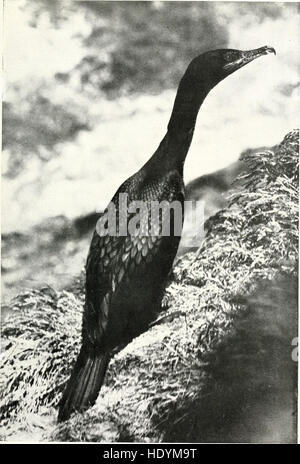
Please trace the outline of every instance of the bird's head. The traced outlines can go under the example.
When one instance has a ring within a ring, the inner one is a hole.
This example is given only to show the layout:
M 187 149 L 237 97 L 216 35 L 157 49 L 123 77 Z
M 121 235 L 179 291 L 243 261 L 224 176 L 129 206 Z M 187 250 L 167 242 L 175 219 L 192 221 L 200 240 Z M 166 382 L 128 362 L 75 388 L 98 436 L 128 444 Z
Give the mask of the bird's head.
M 237 70 L 261 56 L 272 53 L 276 54 L 275 49 L 269 46 L 265 46 L 260 48 L 252 50 L 244 51 L 232 49 L 219 49 L 206 52 L 194 59 L 189 66 L 189 72 L 193 75 L 194 79 L 198 78 L 201 82 L 205 81 L 210 88 L 214 87 L 219 82 Z
M 168 131 L 174 134 L 187 132 L 191 134 L 188 129 L 194 126 L 199 109 L 208 92 L 221 81 L 234 72 L 259 57 L 271 53 L 276 54 L 275 49 L 271 47 L 265 46 L 257 49 L 246 51 L 231 49 L 219 49 L 206 52 L 192 60 L 180 82 L 175 101 L 170 121 L 168 127 Z

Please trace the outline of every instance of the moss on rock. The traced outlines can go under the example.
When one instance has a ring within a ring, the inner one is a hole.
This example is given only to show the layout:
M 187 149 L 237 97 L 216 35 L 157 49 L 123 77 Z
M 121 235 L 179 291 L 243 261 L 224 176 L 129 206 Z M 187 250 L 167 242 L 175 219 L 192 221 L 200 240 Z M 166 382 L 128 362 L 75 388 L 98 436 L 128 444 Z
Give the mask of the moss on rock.
M 55 409 L 79 348 L 83 295 L 77 292 L 56 292 L 50 288 L 20 294 L 11 304 L 12 314 L 4 323 L 2 329 L 3 346 L 0 403 L 3 424 L 6 428 L 3 439 L 15 439 L 26 434 L 41 440 L 92 441 L 273 441 L 290 442 L 294 441 L 295 425 L 293 419 L 295 376 L 296 363 L 291 361 L 292 338 L 296 337 L 297 303 L 298 213 L 298 197 L 299 131 L 289 132 L 281 144 L 268 150 L 248 151 L 242 156 L 247 170 L 236 179 L 231 193 L 230 206 L 208 220 L 206 237 L 199 251 L 186 254 L 176 264 L 172 280 L 166 290 L 163 316 L 168 316 L 114 356 L 96 405 L 84 414 L 77 414 L 60 426 L 55 425 Z M 277 423 L 283 422 L 287 426 L 276 427 Z

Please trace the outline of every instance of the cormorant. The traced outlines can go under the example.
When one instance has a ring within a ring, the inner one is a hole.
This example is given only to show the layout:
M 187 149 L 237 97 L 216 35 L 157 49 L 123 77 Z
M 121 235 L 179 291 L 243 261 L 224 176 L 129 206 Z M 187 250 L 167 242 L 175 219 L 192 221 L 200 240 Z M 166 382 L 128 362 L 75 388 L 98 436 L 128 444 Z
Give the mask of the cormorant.
M 82 331 L 82 346 L 60 404 L 58 420 L 63 421 L 69 418 L 74 411 L 84 411 L 96 402 L 112 352 L 118 347 L 123 346 L 148 328 L 159 312 L 165 284 L 178 248 L 180 237 L 172 231 L 172 223 L 169 236 L 161 235 L 162 219 L 160 217 L 159 233 L 146 236 L 142 234 L 113 235 L 109 233 L 102 235 L 95 231 L 91 243 L 86 265 L 86 298 L 83 316 Z M 276 52 L 273 48 L 265 46 L 258 49 L 247 51 L 224 49 L 209 51 L 193 59 L 180 82 L 171 116 L 166 134 L 153 156 L 141 169 L 122 184 L 110 203 L 115 205 L 119 219 L 119 194 L 127 194 L 128 202 L 143 201 L 148 207 L 152 201 L 180 202 L 183 208 L 184 196 L 183 167 L 192 139 L 197 116 L 200 106 L 211 89 L 229 75 L 260 56 Z

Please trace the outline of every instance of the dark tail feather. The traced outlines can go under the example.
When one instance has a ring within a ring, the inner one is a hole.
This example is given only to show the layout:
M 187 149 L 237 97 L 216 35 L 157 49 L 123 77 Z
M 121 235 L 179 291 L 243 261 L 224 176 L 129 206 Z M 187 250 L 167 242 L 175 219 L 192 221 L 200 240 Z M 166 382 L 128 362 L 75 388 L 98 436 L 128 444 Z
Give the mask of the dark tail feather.
M 59 410 L 58 421 L 61 422 L 67 420 L 73 412 L 78 411 L 82 412 L 94 404 L 96 400 L 101 387 L 103 383 L 106 371 L 109 361 L 109 353 L 101 353 L 88 350 L 84 345 L 82 347 L 65 390 L 59 406 Z

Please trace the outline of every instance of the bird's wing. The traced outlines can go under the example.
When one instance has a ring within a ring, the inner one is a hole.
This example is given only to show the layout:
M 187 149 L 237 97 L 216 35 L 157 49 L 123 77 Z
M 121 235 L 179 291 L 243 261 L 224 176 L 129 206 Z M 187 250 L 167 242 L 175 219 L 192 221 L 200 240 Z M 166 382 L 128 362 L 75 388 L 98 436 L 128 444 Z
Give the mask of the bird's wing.
M 86 266 L 86 302 L 83 321 L 83 337 L 88 339 L 90 342 L 100 344 L 107 327 L 109 318 L 109 311 L 111 302 L 119 287 L 125 280 L 129 281 L 137 273 L 143 273 L 147 265 L 149 265 L 161 248 L 163 241 L 167 238 L 160 235 L 153 235 L 143 236 L 138 233 L 136 235 L 116 236 L 109 235 L 101 236 L 95 231 L 91 243 Z M 160 193 L 155 196 L 170 202 L 176 200 L 183 201 L 182 182 L 177 173 L 171 176 L 169 175 L 160 186 Z M 133 214 L 128 217 L 128 221 L 132 218 Z M 147 198 L 146 202 L 152 201 Z

